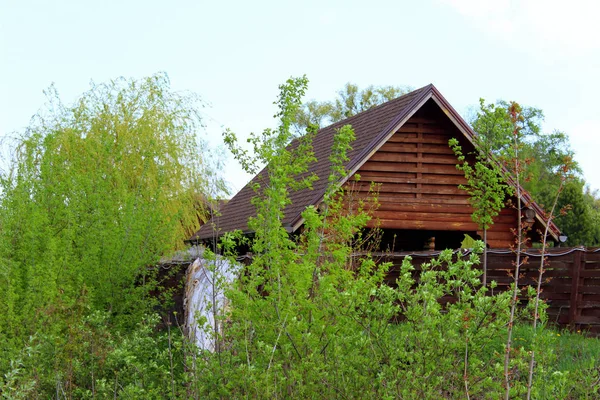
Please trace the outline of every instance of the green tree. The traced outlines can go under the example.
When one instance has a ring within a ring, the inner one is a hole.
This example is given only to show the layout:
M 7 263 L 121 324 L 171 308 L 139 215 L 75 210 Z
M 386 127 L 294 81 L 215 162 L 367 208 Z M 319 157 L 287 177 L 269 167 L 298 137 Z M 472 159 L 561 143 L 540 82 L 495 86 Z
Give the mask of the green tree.
M 521 181 L 523 174 L 523 166 L 525 165 L 520 156 L 521 146 L 521 132 L 526 126 L 526 121 L 522 113 L 523 111 L 522 107 L 516 102 L 511 102 L 508 107 L 508 113 L 512 127 L 512 144 L 508 151 L 512 152 L 512 156 L 506 164 L 515 182 L 515 190 L 517 217 L 516 237 L 515 239 L 516 245 L 514 251 L 516 255 L 514 266 L 511 300 L 511 307 L 509 320 L 507 326 L 507 340 L 505 348 L 504 366 L 505 390 L 505 399 L 508 400 L 511 395 L 511 386 L 513 378 L 509 369 L 514 365 L 514 357 L 512 357 L 513 335 L 516 316 L 519 290 L 520 268 L 527 262 L 527 258 L 521 253 L 526 241 L 525 235 L 527 229 L 522 220 L 522 194 Z
M 487 286 L 487 231 L 493 223 L 493 219 L 497 216 L 504 206 L 506 195 L 510 192 L 509 187 L 505 183 L 498 165 L 491 162 L 489 153 L 483 148 L 476 149 L 475 154 L 475 162 L 471 165 L 464 154 L 458 140 L 453 138 L 448 142 L 460 162 L 455 166 L 464 173 L 467 181 L 467 185 L 459 185 L 459 187 L 469 193 L 470 197 L 470 202 L 473 208 L 472 219 L 483 232 L 483 241 L 485 245 L 483 252 L 483 286 Z
M 595 227 L 591 240 L 591 246 L 600 246 L 600 196 L 598 190 L 592 191 L 590 187 L 586 186 L 584 190 L 584 199 L 587 205 L 591 215 L 590 218 L 592 222 L 592 226 Z
M 480 148 L 487 156 L 505 154 L 510 149 L 512 134 L 512 128 L 508 114 L 506 105 L 502 102 L 486 104 L 484 99 L 479 99 L 479 109 L 476 116 L 472 119 L 471 124 L 473 129 L 477 134 L 477 141 Z
M 304 103 L 297 113 L 295 124 L 297 130 L 303 131 L 311 124 L 319 128 L 342 120 L 403 95 L 411 91 L 411 88 L 404 86 L 377 86 L 371 85 L 363 89 L 352 83 L 347 83 L 342 90 L 338 91 L 337 96 L 333 101 L 320 101 L 312 100 Z
M 6 371 L 7 364 L 28 336 L 38 338 L 42 346 L 49 344 L 44 338 L 76 326 L 93 312 L 108 312 L 110 325 L 125 332 L 135 327 L 156 304 L 149 292 L 154 286 L 150 266 L 156 265 L 160 258 L 181 247 L 185 238 L 197 227 L 202 209 L 198 204 L 199 193 L 203 193 L 205 170 L 202 160 L 202 146 L 197 135 L 202 126 L 197 110 L 197 97 L 179 95 L 170 89 L 167 75 L 160 74 L 141 80 L 118 79 L 106 84 L 95 85 L 72 106 L 64 106 L 53 89 L 49 94 L 51 107 L 36 116 L 17 144 L 11 169 L 1 179 L 0 216 L 0 290 L 7 295 L 0 298 L 0 372 Z M 46 358 L 59 360 L 69 347 L 68 343 L 56 343 L 54 357 L 45 353 Z M 79 310 L 72 321 L 68 317 L 74 307 Z M 65 371 L 56 366 L 56 377 Z M 44 371 L 53 380 L 51 371 Z
M 558 204 L 559 209 L 566 209 L 566 212 L 556 217 L 556 223 L 567 237 L 566 246 L 578 246 L 582 245 L 591 246 L 596 246 L 600 245 L 600 227 L 598 224 L 598 215 L 597 200 L 589 191 L 585 192 L 583 181 L 579 179 L 568 182 L 565 187 Z
M 556 131 L 549 133 L 543 133 L 541 127 L 543 116 L 542 110 L 530 107 L 521 107 L 518 136 L 519 154 L 521 161 L 521 184 L 538 204 L 549 207 L 553 204 L 555 196 L 562 184 L 560 172 L 565 159 L 574 159 L 574 153 L 570 146 L 568 137 L 564 132 Z M 568 243 L 573 245 L 580 244 L 591 246 L 599 244 L 597 240 L 597 225 L 593 222 L 597 214 L 594 207 L 594 196 L 586 196 L 584 192 L 585 182 L 581 176 L 581 169 L 575 160 L 570 167 L 572 174 L 570 181 L 566 183 L 558 203 L 559 209 L 564 209 L 566 205 L 571 204 L 572 216 L 568 214 L 556 216 L 555 222 L 569 238 Z M 487 104 L 481 98 L 479 111 L 471 123 L 474 130 L 477 134 L 477 142 L 484 151 L 500 161 L 509 170 L 513 170 L 511 152 L 513 136 L 508 103 L 500 100 L 494 104 Z

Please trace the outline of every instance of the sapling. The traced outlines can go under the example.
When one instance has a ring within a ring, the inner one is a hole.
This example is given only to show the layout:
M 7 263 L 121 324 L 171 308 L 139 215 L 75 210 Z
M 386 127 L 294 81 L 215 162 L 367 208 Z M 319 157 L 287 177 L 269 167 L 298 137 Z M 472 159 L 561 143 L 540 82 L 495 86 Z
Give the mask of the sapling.
M 533 343 L 536 344 L 537 334 L 537 327 L 538 319 L 540 319 L 539 312 L 541 286 L 546 263 L 545 254 L 549 229 L 554 217 L 559 198 L 564 188 L 565 184 L 571 176 L 573 161 L 570 157 L 566 157 L 563 162 L 563 166 L 557 171 L 560 178 L 560 184 L 554 198 L 552 206 L 548 215 L 546 224 L 542 238 L 542 244 L 536 290 L 534 303 L 533 332 Z M 527 390 L 527 399 L 531 399 L 531 393 L 532 389 L 535 358 L 535 349 L 531 349 L 531 359 L 530 357 Z
M 524 243 L 523 233 L 524 227 L 522 220 L 522 202 L 521 198 L 522 194 L 522 190 L 520 184 L 520 180 L 522 169 L 522 165 L 519 152 L 520 144 L 520 139 L 519 135 L 524 118 L 521 114 L 521 107 L 515 102 L 511 102 L 508 108 L 509 117 L 513 127 L 512 158 L 512 164 L 513 174 L 515 181 L 517 220 L 518 226 L 516 230 L 516 247 L 515 251 L 516 255 L 513 288 L 511 300 L 511 306 L 509 319 L 507 327 L 507 341 L 505 349 L 504 369 L 505 389 L 505 400 L 510 399 L 510 355 L 512 347 L 512 337 L 515 319 L 515 314 L 518 300 L 519 286 L 518 288 L 519 280 L 520 268 L 527 259 L 522 259 L 522 247 Z
M 459 185 L 459 188 L 466 191 L 470 196 L 470 202 L 473 208 L 472 219 L 483 232 L 483 241 L 486 245 L 483 251 L 483 285 L 487 286 L 487 230 L 493 224 L 493 220 L 499 213 L 504 205 L 504 200 L 508 190 L 508 186 L 504 183 L 499 170 L 499 167 L 490 161 L 491 153 L 485 150 L 477 151 L 475 156 L 476 161 L 472 166 L 467 160 L 457 139 L 453 138 L 449 140 L 449 146 L 451 147 L 458 159 L 459 163 L 455 167 L 463 172 L 467 181 L 467 185 Z

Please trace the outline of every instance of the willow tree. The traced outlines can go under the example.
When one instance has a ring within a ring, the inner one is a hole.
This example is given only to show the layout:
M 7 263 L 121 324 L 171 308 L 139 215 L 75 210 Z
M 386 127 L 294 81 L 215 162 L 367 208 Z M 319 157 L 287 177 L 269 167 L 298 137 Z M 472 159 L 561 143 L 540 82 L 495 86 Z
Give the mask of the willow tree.
M 131 325 L 137 322 L 135 316 L 152 306 L 148 299 L 148 266 L 156 264 L 160 257 L 183 245 L 183 239 L 197 227 L 203 209 L 197 203 L 204 189 L 202 155 L 202 145 L 198 138 L 201 122 L 197 109 L 197 97 L 172 92 L 167 75 L 159 74 L 140 80 L 118 79 L 105 84 L 94 85 L 72 106 L 64 106 L 53 88 L 48 93 L 50 106 L 36 116 L 16 144 L 10 170 L 2 176 L 0 202 L 0 255 L 1 259 L 0 288 L 6 294 L 0 301 L 0 334 L 9 342 L 35 333 L 42 323 L 39 315 L 55 318 L 50 310 L 57 304 L 73 304 L 84 296 L 88 309 L 109 312 L 119 324 Z

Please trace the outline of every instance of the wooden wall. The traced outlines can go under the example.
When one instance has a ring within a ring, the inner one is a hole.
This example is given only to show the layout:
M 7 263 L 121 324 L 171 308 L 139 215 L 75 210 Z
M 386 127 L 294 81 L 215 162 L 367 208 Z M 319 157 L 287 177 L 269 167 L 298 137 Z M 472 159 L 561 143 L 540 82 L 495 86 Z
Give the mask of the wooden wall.
M 462 134 L 431 99 L 391 137 L 358 171 L 362 184 L 355 186 L 356 190 L 364 193 L 369 190 L 371 181 L 378 184 L 380 206 L 375 212 L 374 217 L 379 220 L 381 229 L 432 231 L 434 236 L 435 231 L 455 231 L 462 241 L 461 232 L 476 232 L 478 228 L 471 218 L 472 210 L 467 192 L 459 189 L 458 185 L 466 182 L 463 173 L 456 169 L 457 160 L 448 144 L 449 139 L 454 137 L 459 139 L 465 153 L 472 150 L 472 146 L 465 139 L 461 140 Z M 509 247 L 514 240 L 510 229 L 516 227 L 516 210 L 507 207 L 501 212 L 492 228 L 488 229 L 488 243 L 491 248 Z

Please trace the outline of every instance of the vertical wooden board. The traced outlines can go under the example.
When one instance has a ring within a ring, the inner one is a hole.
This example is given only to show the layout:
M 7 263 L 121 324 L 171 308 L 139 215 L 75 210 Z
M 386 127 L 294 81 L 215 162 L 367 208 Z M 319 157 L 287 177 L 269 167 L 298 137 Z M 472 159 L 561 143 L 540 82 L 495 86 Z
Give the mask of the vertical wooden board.
M 569 323 L 572 324 L 576 323 L 576 320 L 579 315 L 578 303 L 579 299 L 579 274 L 581 266 L 582 256 L 582 252 L 576 251 L 574 254 L 574 261 L 572 271 L 572 281 L 571 294 L 569 314 Z

